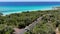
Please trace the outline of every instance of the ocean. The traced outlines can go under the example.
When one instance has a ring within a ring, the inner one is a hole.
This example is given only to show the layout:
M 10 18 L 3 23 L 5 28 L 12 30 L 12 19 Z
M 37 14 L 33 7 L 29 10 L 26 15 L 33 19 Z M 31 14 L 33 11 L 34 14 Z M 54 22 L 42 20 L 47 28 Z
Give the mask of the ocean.
M 13 13 L 17 13 L 21 12 L 28 11 L 41 10 L 49 10 L 53 8 L 53 7 L 60 6 L 60 2 L 0 2 L 0 12 L 4 14 L 5 15 L 7 15 Z

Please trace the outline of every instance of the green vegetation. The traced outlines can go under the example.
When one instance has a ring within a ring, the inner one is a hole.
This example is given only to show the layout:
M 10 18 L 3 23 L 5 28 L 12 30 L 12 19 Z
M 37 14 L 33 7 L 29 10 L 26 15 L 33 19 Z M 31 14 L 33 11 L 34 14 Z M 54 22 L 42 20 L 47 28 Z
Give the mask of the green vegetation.
M 58 27 L 60 31 L 60 12 L 58 10 L 54 10 L 52 11 L 47 11 L 43 12 L 44 16 L 43 14 L 41 21 L 31 30 L 25 33 L 26 34 L 55 34 L 55 29 Z
M 33 12 L 26 11 L 28 12 L 16 13 L 4 16 L 3 17 L 1 12 L 0 19 L 0 26 L 1 24 L 0 30 L 1 28 L 3 33 L 3 31 L 3 29 L 4 31 L 6 27 L 10 27 L 11 29 L 19 27 L 17 28 L 24 28 L 33 22 L 39 17 L 41 16 L 41 13 L 32 11 Z M 7 30 L 5 31 L 4 32 L 6 32 L 10 33 L 10 30 L 8 28 L 8 32 Z M 3 25 L 4 25 L 4 26 L 3 27 Z M 2 34 L 2 33 L 1 33 L 1 34 Z
M 39 11 L 34 11 L 28 12 L 30 11 L 20 13 L 16 13 L 4 16 L 2 15 L 4 14 L 0 13 L 0 34 L 12 34 L 13 30 L 13 28 L 18 28 L 16 27 L 20 28 L 24 28 L 33 22 L 38 18 L 42 16 L 44 17 L 40 20 L 42 21 L 38 23 L 40 24 L 38 24 L 33 28 L 34 29 L 28 32 L 25 33 L 28 34 L 52 34 L 54 31 L 57 25 L 59 26 L 60 24 L 60 11 L 56 10 L 49 10 L 43 11 L 37 10 Z M 44 15 L 46 16 L 43 16 Z

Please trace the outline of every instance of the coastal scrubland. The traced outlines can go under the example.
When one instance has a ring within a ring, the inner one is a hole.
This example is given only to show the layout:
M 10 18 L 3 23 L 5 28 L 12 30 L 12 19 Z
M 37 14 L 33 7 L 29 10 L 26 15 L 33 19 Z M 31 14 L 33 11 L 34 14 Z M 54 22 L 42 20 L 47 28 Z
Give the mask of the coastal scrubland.
M 40 24 L 38 24 L 31 30 L 25 33 L 26 34 L 55 34 L 55 30 L 58 26 L 60 32 L 60 26 L 59 28 L 60 24 L 60 10 L 46 10 L 44 11 L 38 10 L 36 11 L 28 11 L 20 13 L 15 13 L 8 15 L 3 16 L 2 12 L 1 14 L 0 12 L 0 34 L 13 34 L 14 31 L 13 28 L 17 28 L 21 29 L 24 28 L 36 20 L 38 20 L 36 19 L 40 17 L 43 16 L 40 22 L 38 23 Z

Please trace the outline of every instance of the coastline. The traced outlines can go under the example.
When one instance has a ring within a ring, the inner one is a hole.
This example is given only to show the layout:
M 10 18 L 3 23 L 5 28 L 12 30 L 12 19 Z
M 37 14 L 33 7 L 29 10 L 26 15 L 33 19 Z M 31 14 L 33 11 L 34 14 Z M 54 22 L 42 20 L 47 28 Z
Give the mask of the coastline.
M 28 12 L 37 11 L 39 10 L 26 10 L 24 11 L 20 11 L 12 12 L 2 14 L 4 15 L 8 15 L 16 13 L 20 13 L 30 11 Z M 39 11 L 51 10 L 53 9 L 40 9 Z
M 32 11 L 36 11 L 41 10 L 42 11 L 49 10 L 53 10 L 54 7 L 60 7 L 56 5 L 57 6 L 47 6 L 49 7 L 45 6 L 44 7 L 44 8 L 40 6 L 32 7 L 32 9 L 29 7 L 27 7 L 27 8 L 26 7 L 22 8 L 22 10 L 17 10 L 16 8 L 17 11 L 8 11 L 4 12 L 6 11 L 2 12 L 4 16 L 5 15 L 8 15 L 14 13 L 20 13 L 28 11 L 31 12 Z M 24 9 L 24 8 L 26 8 L 26 9 Z M 20 8 L 20 7 L 19 6 L 19 8 Z M 30 9 L 29 10 L 29 8 L 30 8 Z M 34 8 L 35 8 L 35 9 L 34 10 Z M 15 9 L 14 9 L 14 10 L 15 10 Z

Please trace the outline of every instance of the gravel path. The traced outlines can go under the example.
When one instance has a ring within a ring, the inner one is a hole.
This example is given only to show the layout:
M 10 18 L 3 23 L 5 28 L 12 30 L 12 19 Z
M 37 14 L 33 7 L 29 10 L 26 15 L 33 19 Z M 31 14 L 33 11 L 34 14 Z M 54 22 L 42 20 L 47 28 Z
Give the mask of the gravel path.
M 23 34 L 28 31 L 34 28 L 35 25 L 40 22 L 40 21 L 42 17 L 39 17 L 38 19 L 28 26 L 27 26 L 23 29 L 14 28 L 15 31 L 14 34 Z
M 58 26 L 55 31 L 57 33 L 55 34 L 60 34 L 60 31 L 59 33 Z

